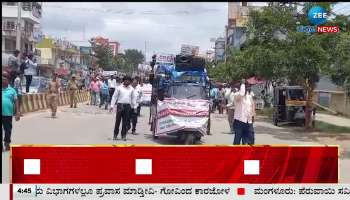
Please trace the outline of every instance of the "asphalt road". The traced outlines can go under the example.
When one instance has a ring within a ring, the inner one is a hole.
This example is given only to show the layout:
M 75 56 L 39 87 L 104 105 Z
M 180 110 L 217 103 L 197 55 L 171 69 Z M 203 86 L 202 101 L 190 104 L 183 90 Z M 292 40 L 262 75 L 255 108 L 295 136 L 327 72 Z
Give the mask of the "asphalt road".
M 53 145 L 76 144 L 152 144 L 156 145 L 163 144 L 180 144 L 175 138 L 163 137 L 156 140 L 153 139 L 148 122 L 149 108 L 143 106 L 137 127 L 137 135 L 128 134 L 126 142 L 120 140 L 116 141 L 112 140 L 115 116 L 115 114 L 101 109 L 97 107 L 83 104 L 79 104 L 78 108 L 74 109 L 63 106 L 58 109 L 58 118 L 52 119 L 48 110 L 27 114 L 18 122 L 14 122 L 12 144 L 51 144 Z M 287 127 L 276 127 L 266 119 L 258 116 L 256 123 L 255 121 L 256 144 L 288 144 L 295 145 L 339 144 L 341 149 L 340 168 L 340 181 L 343 183 L 350 183 L 350 143 L 350 134 L 333 134 L 307 133 L 303 132 L 301 128 Z M 230 133 L 226 115 L 212 114 L 212 135 L 203 137 L 200 144 L 207 144 L 228 145 L 233 143 L 233 134 Z M 3 154 L 3 182 L 9 183 L 9 151 Z

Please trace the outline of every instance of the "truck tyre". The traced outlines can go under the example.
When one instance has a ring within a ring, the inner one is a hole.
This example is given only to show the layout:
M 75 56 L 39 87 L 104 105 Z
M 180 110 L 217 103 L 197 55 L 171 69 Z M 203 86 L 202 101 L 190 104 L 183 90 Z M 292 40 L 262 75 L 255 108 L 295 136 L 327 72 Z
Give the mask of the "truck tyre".
M 278 122 L 275 112 L 273 115 L 273 121 L 275 126 L 278 126 Z
M 158 139 L 158 136 L 155 135 L 155 122 L 153 119 L 152 123 L 151 128 L 152 126 L 152 131 L 153 139 Z
M 193 145 L 195 142 L 195 138 L 194 134 L 188 133 L 190 134 L 186 134 L 186 137 L 184 143 L 186 145 Z
M 209 119 L 207 127 L 207 135 L 211 135 L 210 131 L 211 127 L 210 116 Z

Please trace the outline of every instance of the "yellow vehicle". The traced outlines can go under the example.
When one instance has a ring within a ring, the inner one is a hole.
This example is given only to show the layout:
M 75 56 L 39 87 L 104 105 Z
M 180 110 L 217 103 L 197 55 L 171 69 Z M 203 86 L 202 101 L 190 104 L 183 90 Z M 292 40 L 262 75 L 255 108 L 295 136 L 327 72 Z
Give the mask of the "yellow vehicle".
M 302 86 L 280 86 L 274 88 L 273 106 L 274 108 L 273 117 L 273 121 L 276 126 L 280 123 L 296 123 L 302 125 L 305 123 L 305 118 L 306 96 L 306 92 Z

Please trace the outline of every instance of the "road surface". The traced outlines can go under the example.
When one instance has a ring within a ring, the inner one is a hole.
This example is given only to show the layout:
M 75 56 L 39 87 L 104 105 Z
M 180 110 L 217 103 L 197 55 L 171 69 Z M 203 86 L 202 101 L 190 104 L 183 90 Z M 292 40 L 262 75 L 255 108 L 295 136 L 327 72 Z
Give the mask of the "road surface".
M 49 111 L 41 111 L 27 114 L 18 122 L 14 122 L 12 144 L 55 144 L 57 145 L 72 144 L 152 144 L 156 145 L 163 144 L 178 144 L 178 141 L 173 138 L 161 138 L 157 140 L 153 140 L 148 123 L 149 108 L 143 106 L 137 127 L 137 135 L 128 134 L 126 142 L 120 140 L 116 141 L 112 141 L 115 115 L 97 107 L 83 104 L 79 104 L 77 109 L 73 109 L 66 106 L 58 108 L 58 119 L 51 119 Z M 350 143 L 350 134 L 331 134 L 309 133 L 303 132 L 301 128 L 283 127 L 276 127 L 266 119 L 258 116 L 255 126 L 256 138 L 256 144 L 295 144 L 299 145 L 334 144 L 339 144 L 341 148 L 340 171 L 340 182 L 350 183 Z M 212 135 L 203 138 L 200 144 L 211 144 L 230 145 L 233 141 L 233 134 L 229 133 L 229 124 L 228 126 L 226 115 L 212 114 Z M 3 152 L 3 182 L 9 183 L 9 152 Z

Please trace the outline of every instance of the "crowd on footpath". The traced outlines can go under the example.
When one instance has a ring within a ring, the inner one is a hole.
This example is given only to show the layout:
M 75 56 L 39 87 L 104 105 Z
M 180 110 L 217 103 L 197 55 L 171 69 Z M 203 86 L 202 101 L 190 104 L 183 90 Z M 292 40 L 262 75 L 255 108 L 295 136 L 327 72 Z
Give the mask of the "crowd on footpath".
M 8 66 L 2 66 L 2 137 L 0 137 L 4 139 L 4 146 L 1 141 L 1 146 L 3 150 L 8 151 L 10 148 L 13 116 L 17 122 L 20 118 L 22 116 L 21 112 L 22 96 L 24 93 L 29 93 L 29 89 L 32 81 L 33 76 L 37 75 L 38 65 L 34 57 L 33 53 L 22 53 L 18 50 L 15 50 L 12 55 L 9 56 L 8 61 Z M 22 89 L 22 84 L 24 78 L 26 81 L 25 92 Z M 3 132 L 5 132 L 4 138 L 3 133 Z
M 226 84 L 226 88 L 221 84 L 212 84 L 210 91 L 210 109 L 211 113 L 215 113 L 216 110 L 218 110 L 219 114 L 223 114 L 225 109 L 227 114 L 227 118 L 230 128 L 230 132 L 234 134 L 234 138 L 233 145 L 241 145 L 239 144 L 247 145 L 255 145 L 255 134 L 253 124 L 256 116 L 255 107 L 254 94 L 251 89 L 251 85 L 243 78 L 240 83 L 233 82 Z
M 143 94 L 141 88 L 143 84 L 141 79 L 137 77 L 132 78 L 128 76 L 122 78 L 115 75 L 107 77 L 100 74 L 95 75 L 93 73 L 89 74 L 91 79 L 85 78 L 85 89 L 90 92 L 90 105 L 102 107 L 106 110 L 110 107 L 109 112 L 115 111 L 116 115 L 115 126 L 112 139 L 116 140 L 119 133 L 120 122 L 122 124 L 121 135 L 123 140 L 126 140 L 126 134 L 131 129 L 133 134 L 137 135 L 136 128 L 137 120 L 140 115 L 142 98 Z M 24 93 L 28 93 L 32 78 L 36 75 L 38 66 L 32 54 L 22 54 L 17 50 L 8 58 L 8 67 L 3 67 L 2 74 L 2 136 L 4 143 L 1 142 L 2 151 L 9 151 L 10 147 L 13 123 L 13 117 L 17 122 L 23 116 L 21 112 L 22 96 Z M 57 108 L 62 87 L 57 73 L 53 72 L 52 77 L 49 82 L 47 92 L 47 102 L 50 109 L 52 118 L 56 118 Z M 70 108 L 77 108 L 77 92 L 80 88 L 75 76 L 73 73 L 67 85 L 67 89 L 69 96 L 69 100 Z M 22 81 L 24 77 L 26 80 L 26 91 L 22 92 Z

